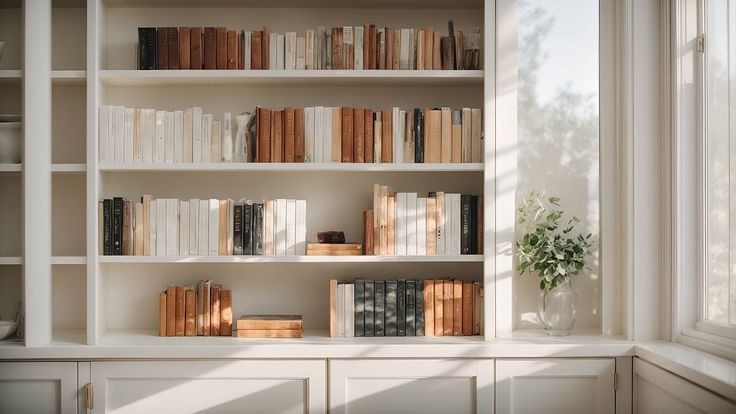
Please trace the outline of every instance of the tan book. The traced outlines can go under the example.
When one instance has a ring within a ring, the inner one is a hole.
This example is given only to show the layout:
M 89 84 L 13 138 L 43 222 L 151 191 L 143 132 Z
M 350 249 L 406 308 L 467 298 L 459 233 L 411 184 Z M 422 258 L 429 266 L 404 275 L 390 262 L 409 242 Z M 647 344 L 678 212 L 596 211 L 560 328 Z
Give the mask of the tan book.
M 218 163 L 222 162 L 223 158 L 222 153 L 222 142 L 221 138 L 222 134 L 222 122 L 214 119 L 211 123 L 211 128 L 210 157 L 210 161 L 214 163 Z M 207 151 L 207 149 L 203 147 L 203 151 Z
M 425 45 L 424 37 L 425 33 L 424 30 L 421 29 L 416 31 L 416 60 L 417 70 L 424 70 L 425 68 L 424 62 L 425 56 L 425 51 L 424 53 Z
M 434 336 L 444 336 L 444 284 L 443 280 L 435 280 L 434 283 Z
M 462 336 L 463 332 L 463 282 L 460 280 L 454 280 L 453 283 L 453 329 L 452 327 L 453 336 Z
M 388 220 L 388 204 L 389 188 L 386 186 L 381 186 L 380 193 L 381 220 L 380 227 L 381 251 L 381 255 L 388 255 Z
M 264 329 L 242 330 L 238 329 L 237 332 L 237 337 L 242 338 L 299 338 L 303 337 L 303 330 L 270 330 Z
M 274 255 L 274 240 L 273 233 L 274 231 L 273 220 L 274 200 L 263 199 L 264 206 L 263 229 L 263 241 L 264 255 Z
M 307 249 L 322 250 L 345 251 L 360 251 L 362 247 L 362 244 L 350 243 L 307 243 Z
M 186 300 L 185 295 L 185 288 L 182 286 L 176 286 L 175 313 L 175 336 L 184 336 L 185 332 L 185 304 Z
M 436 255 L 447 255 L 446 247 L 447 235 L 445 232 L 445 192 L 435 192 L 435 218 L 436 240 Z
M 161 292 L 159 298 L 159 336 L 167 336 L 167 292 Z
M 237 319 L 237 330 L 303 330 L 303 324 L 302 315 L 244 315 Z
M 270 62 L 270 28 L 265 24 L 260 32 L 261 34 L 261 60 L 260 58 L 261 65 L 261 69 L 267 70 L 271 68 L 276 65 L 276 62 Z
M 211 305 L 211 311 L 210 315 L 211 319 L 210 330 L 210 336 L 220 336 L 220 309 L 221 311 L 220 302 L 220 295 L 221 285 L 217 284 L 213 284 L 210 291 Z
M 122 244 L 122 254 L 128 256 L 133 255 L 133 218 L 132 203 L 128 200 L 124 200 L 123 203 Z
M 437 199 L 429 196 L 426 200 L 426 255 L 437 255 L 437 237 L 436 214 Z
M 342 151 L 342 156 L 341 161 L 344 163 L 353 163 L 353 109 L 349 107 L 342 107 L 342 131 L 341 135 L 342 145 L 341 149 Z
M 385 37 L 386 35 L 386 40 L 385 44 L 386 54 L 385 58 L 386 70 L 390 70 L 394 69 L 393 64 L 394 34 L 394 30 L 390 28 L 386 28 Z
M 400 68 L 401 43 L 400 41 L 401 37 L 400 32 L 401 29 L 394 29 L 393 39 L 393 43 L 392 68 L 394 70 L 399 70 Z
M 442 70 L 441 51 L 441 32 L 433 32 L 433 37 L 432 60 L 432 69 L 437 70 Z
M 271 133 L 272 111 L 268 108 L 262 108 L 258 107 L 256 112 L 257 120 L 257 124 L 256 128 L 258 137 L 257 148 L 258 162 L 271 162 Z
M 481 323 L 482 301 L 482 294 L 481 289 L 480 282 L 473 282 L 473 315 L 472 320 L 473 325 L 472 334 L 475 335 L 481 335 Z
M 228 229 L 228 209 L 227 200 L 219 200 L 219 221 L 218 238 L 219 236 L 218 245 L 218 254 L 221 256 L 228 255 L 227 247 Z
M 232 336 L 233 319 L 232 302 L 232 290 L 226 289 L 221 289 L 220 292 L 220 336 Z
M 462 120 L 461 111 L 457 110 L 453 110 L 452 113 L 451 138 L 451 163 L 458 163 L 462 162 Z
M 452 336 L 453 332 L 454 322 L 453 318 L 454 314 L 454 307 L 453 280 L 443 280 L 443 336 Z
M 204 297 L 203 302 L 203 336 L 210 336 L 211 332 L 211 289 L 212 281 L 210 280 L 204 281 L 203 288 Z
M 150 248 L 150 236 L 149 238 L 150 230 L 150 203 L 152 200 L 152 196 L 148 194 L 144 194 L 142 197 L 143 209 L 143 244 L 144 248 L 143 255 L 147 256 L 151 255 Z
M 362 250 L 342 250 L 320 249 L 307 249 L 307 256 L 358 256 L 362 255 Z
M 469 108 L 462 108 L 461 113 L 461 119 L 462 123 L 461 128 L 461 144 L 462 148 L 461 149 L 462 154 L 461 157 L 461 162 L 466 163 L 470 163 L 472 160 L 472 141 L 471 137 L 472 119 L 472 110 Z
M 432 27 L 425 27 L 423 31 L 424 45 L 423 53 L 424 55 L 424 69 L 429 70 L 433 69 L 433 42 L 434 36 Z
M 429 112 L 429 127 L 427 130 L 427 135 L 429 139 L 425 138 L 425 142 L 429 140 L 430 149 L 428 162 L 433 163 L 440 163 L 442 160 L 441 155 L 443 146 L 442 145 L 442 112 L 438 109 L 431 109 Z
M 294 158 L 294 162 L 299 163 L 304 163 L 305 143 L 305 139 L 304 108 L 296 108 L 295 111 L 295 129 Z
M 476 163 L 483 163 L 482 132 L 482 113 L 481 109 L 472 109 L 471 118 L 471 162 Z
M 434 280 L 425 280 L 424 283 L 423 299 L 424 317 L 424 336 L 435 336 L 435 329 L 434 288 Z
M 374 255 L 374 232 L 373 228 L 374 224 L 374 214 L 373 210 L 365 210 L 363 216 L 363 220 L 364 228 L 363 235 L 364 255 Z
M 405 120 L 405 136 L 403 148 L 403 163 L 415 163 L 415 149 L 414 126 L 414 120 L 413 113 L 407 113 Z
M 295 161 L 295 112 L 294 108 L 285 108 L 283 120 L 284 126 L 284 155 L 283 162 L 292 163 Z
M 330 318 L 329 323 L 329 331 L 330 337 L 337 337 L 338 333 L 337 324 L 337 280 L 333 279 L 329 281 L 329 314 Z
M 283 136 L 283 110 L 279 111 L 272 111 L 271 134 L 271 162 L 283 162 L 283 151 L 284 147 Z
M 363 154 L 365 163 L 374 163 L 374 150 L 373 111 L 370 109 L 364 109 L 364 145 Z
M 201 280 L 197 282 L 196 289 L 196 333 L 199 337 L 204 335 L 204 301 L 205 295 L 204 291 L 205 281 Z
M 340 163 L 342 160 L 342 107 L 331 107 L 332 113 L 332 157 L 331 161 L 334 163 Z
M 133 156 L 133 160 L 138 163 L 142 162 L 142 119 L 143 109 L 135 109 L 134 126 Z
M 196 336 L 196 292 L 191 289 L 186 289 L 185 294 L 185 336 Z
M 381 217 L 380 198 L 380 192 L 381 186 L 378 184 L 374 184 L 373 197 L 373 210 L 374 214 L 373 223 L 373 235 L 374 255 L 380 255 L 382 251 L 380 236 L 380 221 Z
M 352 152 L 353 158 L 352 162 L 359 163 L 364 163 L 364 132 L 365 122 L 364 117 L 365 113 L 362 108 L 353 108 L 353 150 Z
M 441 108 L 441 143 L 440 162 L 445 163 L 450 163 L 452 160 L 452 113 L 450 108 Z
M 166 292 L 166 336 L 176 336 L 176 307 L 177 289 L 176 285 L 168 285 Z
M 392 109 L 384 109 L 381 116 L 382 120 L 381 145 L 381 163 L 393 163 L 393 156 L 392 115 Z
M 396 207 L 396 199 L 395 195 L 388 196 L 387 205 L 387 255 L 395 255 L 395 243 L 396 231 L 395 227 Z
M 144 235 L 144 230 L 143 219 L 144 213 L 143 208 L 143 204 L 139 202 L 134 204 L 134 250 L 133 254 L 136 256 L 142 256 L 144 253 L 144 242 L 146 238 Z
M 105 242 L 104 237 L 104 203 L 100 200 L 97 205 L 98 219 L 97 227 L 98 231 L 98 255 L 100 256 L 104 255 L 104 246 Z
M 473 282 L 462 282 L 462 336 L 473 336 Z

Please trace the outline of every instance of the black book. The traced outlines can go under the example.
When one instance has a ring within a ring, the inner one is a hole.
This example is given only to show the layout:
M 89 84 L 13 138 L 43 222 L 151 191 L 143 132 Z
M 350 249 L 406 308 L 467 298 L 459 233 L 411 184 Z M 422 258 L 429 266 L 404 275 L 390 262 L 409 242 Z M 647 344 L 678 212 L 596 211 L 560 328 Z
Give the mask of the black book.
M 397 281 L 392 280 L 390 281 L 386 281 L 386 291 L 385 314 L 385 318 L 386 336 L 397 336 L 397 328 L 398 330 L 397 321 Z
M 470 202 L 470 240 L 471 254 L 478 254 L 478 222 L 478 195 L 472 195 Z
M 461 195 L 461 254 L 472 254 L 471 235 L 471 203 L 472 195 Z
M 397 283 L 397 292 L 396 296 L 397 300 L 397 311 L 396 315 L 397 327 L 397 336 L 406 336 L 406 281 L 400 279 Z
M 416 336 L 415 312 L 416 294 L 416 282 L 413 280 L 406 280 L 406 313 L 405 317 L 406 329 L 406 336 Z
M 113 250 L 112 239 L 112 199 L 104 199 L 103 202 L 103 255 L 112 255 Z
M 374 293 L 374 315 L 373 319 L 374 327 L 374 336 L 386 336 L 385 326 L 386 327 L 385 319 L 386 299 L 386 285 L 385 281 L 375 281 Z
M 415 146 L 415 163 L 424 163 L 424 114 L 420 108 L 414 108 L 414 124 Z
M 364 321 L 365 313 L 364 311 L 365 307 L 365 280 L 355 280 L 354 285 L 354 337 L 361 337 L 365 336 L 365 325 Z
M 364 336 L 371 337 L 375 335 L 375 325 L 374 321 L 375 309 L 375 301 L 374 297 L 375 293 L 375 289 L 378 284 L 371 280 L 366 280 L 364 283 Z
M 253 205 L 253 224 L 252 228 L 253 236 L 252 242 L 253 250 L 252 255 L 264 255 L 263 246 L 263 222 L 264 218 L 263 203 L 258 203 Z
M 243 255 L 243 235 L 242 231 L 243 223 L 243 205 L 236 204 L 234 205 L 233 230 L 233 237 L 234 255 Z
M 424 336 L 424 302 L 424 280 L 417 280 L 415 288 L 415 328 L 416 336 Z
M 123 222 L 123 199 L 120 197 L 114 197 L 112 204 L 112 227 L 113 255 L 122 255 L 122 244 Z
M 155 70 L 157 63 L 157 32 L 156 28 L 146 28 L 146 60 L 145 58 L 146 64 L 145 70 Z
M 147 47 L 147 28 L 143 28 L 139 27 L 138 30 L 138 70 L 147 70 L 147 60 L 146 62 L 147 53 L 146 49 Z
M 250 255 L 254 254 L 253 251 L 253 205 L 249 204 L 244 204 L 243 207 L 242 232 L 243 255 Z

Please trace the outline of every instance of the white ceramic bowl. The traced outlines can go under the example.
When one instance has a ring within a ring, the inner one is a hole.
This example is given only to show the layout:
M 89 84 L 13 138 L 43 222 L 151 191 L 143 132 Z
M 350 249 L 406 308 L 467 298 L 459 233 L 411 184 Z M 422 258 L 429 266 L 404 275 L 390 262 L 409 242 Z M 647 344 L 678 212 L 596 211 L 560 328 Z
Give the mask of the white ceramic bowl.
M 0 321 L 0 340 L 5 339 L 11 336 L 15 333 L 17 327 L 17 323 L 12 321 Z
M 20 121 L 20 116 L 14 115 L 0 115 L 0 163 L 9 164 L 17 164 L 21 162 L 22 150 L 22 124 Z

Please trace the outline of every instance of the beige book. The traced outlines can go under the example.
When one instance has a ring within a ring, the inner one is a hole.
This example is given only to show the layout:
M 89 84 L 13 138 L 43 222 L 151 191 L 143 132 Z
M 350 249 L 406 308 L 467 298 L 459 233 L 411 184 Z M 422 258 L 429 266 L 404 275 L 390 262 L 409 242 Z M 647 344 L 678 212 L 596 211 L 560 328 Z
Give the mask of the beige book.
M 146 239 L 144 231 L 144 222 L 143 224 L 144 210 L 143 203 L 139 202 L 134 204 L 134 250 L 133 254 L 136 256 L 140 256 L 144 254 L 144 243 Z
M 452 160 L 452 117 L 450 108 L 441 108 L 441 151 L 440 155 L 442 163 L 450 163 Z
M 142 163 L 142 118 L 143 109 L 135 109 L 134 125 L 133 154 L 133 161 L 136 163 Z
M 472 116 L 472 112 L 470 108 L 462 108 L 461 113 L 461 149 L 462 153 L 461 158 L 461 162 L 466 163 L 472 163 L 472 145 L 471 140 Z
M 387 231 L 388 217 L 388 196 L 389 190 L 387 186 L 381 186 L 380 205 L 381 212 L 380 216 L 381 220 L 380 234 L 381 246 L 381 254 L 384 255 L 390 254 L 388 252 L 388 235 Z
M 333 279 L 329 283 L 329 304 L 330 326 L 329 324 L 330 337 L 338 337 L 337 320 L 337 280 Z
M 264 250 L 264 255 L 274 255 L 273 220 L 273 213 L 274 201 L 272 200 L 264 199 L 263 203 L 264 205 L 264 222 L 263 226 Z
M 424 285 L 424 295 L 423 299 L 424 307 L 424 321 L 425 325 L 424 336 L 434 336 L 435 332 L 434 325 L 435 321 L 434 308 L 434 280 L 425 280 Z
M 395 194 L 387 197 L 387 255 L 395 255 L 396 233 L 395 221 L 396 217 L 396 198 Z
M 414 121 L 413 112 L 411 113 L 407 113 L 405 119 L 405 128 L 403 154 L 403 163 L 415 163 L 415 148 L 414 125 Z
M 425 57 L 424 56 L 424 51 L 425 43 L 424 39 L 425 31 L 420 29 L 421 30 L 417 30 L 416 37 L 416 70 L 425 70 L 424 61 Z
M 442 133 L 441 110 L 436 109 L 428 110 L 429 118 L 429 127 L 427 131 L 429 139 L 425 139 L 425 144 L 428 140 L 430 145 L 428 162 L 433 163 L 441 163 L 442 141 Z M 425 155 L 425 163 L 427 159 Z
M 303 337 L 303 330 L 284 330 L 274 329 L 270 330 L 266 329 L 253 329 L 243 330 L 239 329 L 237 332 L 237 337 L 242 338 L 299 338 Z
M 331 161 L 334 163 L 338 163 L 342 162 L 342 107 L 332 107 L 332 129 L 331 133 L 332 139 L 332 157 Z
M 227 247 L 228 231 L 228 200 L 219 200 L 219 221 L 218 240 L 219 238 L 218 247 L 218 252 L 220 256 L 228 255 Z
M 243 315 L 236 321 L 236 327 L 238 330 L 257 329 L 267 329 L 271 330 L 278 329 L 294 329 L 299 330 L 303 329 L 302 315 Z
M 433 32 L 433 37 L 432 60 L 432 69 L 437 70 L 442 70 L 441 55 L 441 32 Z
M 445 192 L 436 192 L 435 213 L 436 247 L 436 255 L 446 255 L 445 245 L 447 236 L 445 233 Z
M 213 119 L 211 130 L 211 149 L 210 161 L 216 163 L 222 162 L 222 138 L 221 140 L 222 125 L 221 121 L 214 121 Z
M 167 292 L 161 292 L 159 298 L 159 336 L 167 336 Z
M 374 252 L 374 255 L 381 255 L 380 226 L 380 198 L 381 186 L 378 184 L 374 184 L 373 195 L 373 209 L 374 213 L 373 228 Z
M 455 109 L 452 113 L 452 121 L 451 134 L 452 150 L 451 163 L 460 163 L 462 160 L 462 122 L 461 111 Z
M 437 198 L 428 197 L 426 203 L 427 203 L 426 210 L 426 255 L 437 255 L 437 241 L 436 214 Z
M 424 70 L 431 70 L 433 67 L 433 37 L 433 27 L 427 27 L 423 28 L 424 48 L 423 52 L 424 54 Z
M 472 145 L 471 154 L 471 162 L 476 163 L 483 163 L 482 144 L 482 132 L 481 128 L 482 122 L 482 113 L 481 109 L 472 109 L 471 120 L 471 147 Z
M 143 210 L 142 221 L 143 219 L 143 255 L 147 256 L 151 255 L 150 230 L 150 204 L 152 200 L 152 196 L 150 194 L 146 194 L 142 196 Z

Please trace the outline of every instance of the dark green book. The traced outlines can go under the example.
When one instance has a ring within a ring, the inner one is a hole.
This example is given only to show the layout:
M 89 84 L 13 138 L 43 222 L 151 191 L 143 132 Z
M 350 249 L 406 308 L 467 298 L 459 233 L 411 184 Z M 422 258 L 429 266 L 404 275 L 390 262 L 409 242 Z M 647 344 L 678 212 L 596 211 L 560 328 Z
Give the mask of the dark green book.
M 425 328 L 424 323 L 424 280 L 416 280 L 415 309 L 415 328 L 416 336 L 424 336 L 424 332 Z
M 252 227 L 253 237 L 252 241 L 253 249 L 252 255 L 264 255 L 263 244 L 263 237 L 264 207 L 262 203 L 258 203 L 253 205 L 253 225 Z
M 361 337 L 365 336 L 365 325 L 364 321 L 365 309 L 365 281 L 359 279 L 354 281 L 354 337 Z
M 398 332 L 397 315 L 397 281 L 393 280 L 391 281 L 386 281 L 386 291 L 385 314 L 386 336 L 397 336 Z
M 406 281 L 400 279 L 397 283 L 397 308 L 396 306 L 397 311 L 396 315 L 397 325 L 397 336 L 406 336 Z
M 253 255 L 253 205 L 249 204 L 244 204 L 243 207 L 242 232 L 243 255 Z
M 235 204 L 233 212 L 233 239 L 234 255 L 243 255 L 243 235 L 242 231 L 243 225 L 243 205 L 239 204 Z
M 406 336 L 416 336 L 415 312 L 416 294 L 416 281 L 412 280 L 406 280 L 406 313 L 405 317 L 406 329 Z
M 375 281 L 374 308 L 374 315 L 373 319 L 374 323 L 374 336 L 386 336 L 385 309 L 386 311 L 386 285 L 385 281 Z
M 375 307 L 374 295 L 375 289 L 375 282 L 371 280 L 364 280 L 364 336 L 371 337 L 375 335 L 375 325 L 374 321 Z

